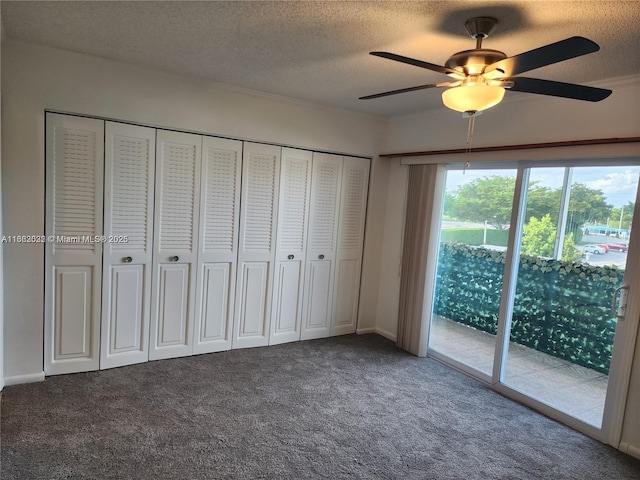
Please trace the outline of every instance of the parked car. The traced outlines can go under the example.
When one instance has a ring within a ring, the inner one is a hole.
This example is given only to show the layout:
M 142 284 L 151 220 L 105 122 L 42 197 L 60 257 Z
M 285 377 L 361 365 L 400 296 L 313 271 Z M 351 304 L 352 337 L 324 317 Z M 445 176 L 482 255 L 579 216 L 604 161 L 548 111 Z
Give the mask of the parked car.
M 606 251 L 604 252 L 608 252 L 610 250 L 610 246 L 607 244 L 598 244 L 597 246 L 601 247 Z
M 602 254 L 606 253 L 606 251 L 602 246 L 598 245 L 586 245 L 583 247 L 583 251 L 587 253 Z
M 621 243 L 614 243 L 608 245 L 610 250 L 620 251 L 623 252 L 627 252 L 629 247 L 628 246 L 627 244 Z

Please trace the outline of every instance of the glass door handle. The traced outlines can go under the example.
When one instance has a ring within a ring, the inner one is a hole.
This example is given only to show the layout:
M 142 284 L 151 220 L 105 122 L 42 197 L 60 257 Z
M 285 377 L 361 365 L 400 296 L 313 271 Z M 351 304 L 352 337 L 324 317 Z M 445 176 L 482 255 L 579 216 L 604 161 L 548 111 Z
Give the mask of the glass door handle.
M 612 314 L 617 318 L 622 321 L 625 317 L 627 304 L 627 300 L 629 288 L 629 285 L 622 285 L 615 290 L 612 297 Z M 617 302 L 619 291 L 620 293 L 619 298 L 621 299 Z

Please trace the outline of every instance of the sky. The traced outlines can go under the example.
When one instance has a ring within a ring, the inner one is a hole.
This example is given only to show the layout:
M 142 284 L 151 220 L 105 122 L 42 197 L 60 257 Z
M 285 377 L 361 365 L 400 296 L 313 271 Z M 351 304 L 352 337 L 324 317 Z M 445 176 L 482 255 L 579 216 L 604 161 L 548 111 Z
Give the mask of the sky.
M 586 184 L 588 187 L 602 190 L 608 202 L 615 207 L 619 207 L 629 202 L 635 202 L 636 191 L 638 187 L 638 183 L 640 171 L 640 167 L 618 167 L 614 168 L 592 167 L 590 172 L 581 172 L 574 170 L 574 181 Z
M 582 183 L 590 188 L 602 190 L 608 204 L 618 208 L 630 202 L 635 202 L 637 188 L 640 175 L 640 166 L 600 166 L 596 167 L 573 167 L 572 183 Z M 446 192 L 452 192 L 462 185 L 482 177 L 498 175 L 515 177 L 517 172 L 515 169 L 484 169 L 480 170 L 468 170 L 464 173 L 460 170 L 449 170 L 447 173 Z M 539 185 L 551 188 L 560 188 L 563 182 L 564 168 L 533 168 L 531 172 L 531 179 L 537 181 Z

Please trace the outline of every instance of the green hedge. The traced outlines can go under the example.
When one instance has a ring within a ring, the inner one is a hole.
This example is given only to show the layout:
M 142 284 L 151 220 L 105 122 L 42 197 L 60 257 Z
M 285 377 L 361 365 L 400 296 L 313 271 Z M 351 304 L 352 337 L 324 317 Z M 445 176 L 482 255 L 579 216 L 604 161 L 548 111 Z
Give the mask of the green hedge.
M 610 312 L 613 291 L 622 284 L 624 271 L 611 267 L 598 267 L 571 262 L 522 256 L 520 260 L 510 340 L 518 343 L 603 373 L 608 373 L 610 364 L 616 320 Z M 434 312 L 439 315 L 490 333 L 496 334 L 505 258 L 505 253 L 461 244 L 442 243 L 440 248 Z
M 469 245 L 479 245 L 483 244 L 484 236 L 484 228 L 453 228 L 451 229 L 443 229 L 441 232 L 441 241 L 448 243 L 461 243 Z M 499 246 L 507 246 L 509 230 L 505 230 L 487 229 L 487 244 Z

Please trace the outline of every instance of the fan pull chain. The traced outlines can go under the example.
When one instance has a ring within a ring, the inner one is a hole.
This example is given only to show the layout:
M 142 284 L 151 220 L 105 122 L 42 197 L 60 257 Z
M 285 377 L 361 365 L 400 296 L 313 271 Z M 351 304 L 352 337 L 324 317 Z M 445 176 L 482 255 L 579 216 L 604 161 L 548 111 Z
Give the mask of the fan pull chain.
M 475 124 L 475 114 L 470 114 L 469 119 L 467 137 L 466 145 L 465 150 L 465 155 L 467 158 L 463 171 L 464 175 L 466 173 L 466 169 L 470 167 L 469 156 L 471 152 L 471 147 L 473 136 Z

